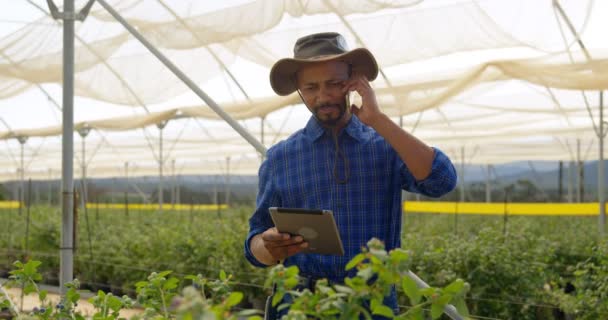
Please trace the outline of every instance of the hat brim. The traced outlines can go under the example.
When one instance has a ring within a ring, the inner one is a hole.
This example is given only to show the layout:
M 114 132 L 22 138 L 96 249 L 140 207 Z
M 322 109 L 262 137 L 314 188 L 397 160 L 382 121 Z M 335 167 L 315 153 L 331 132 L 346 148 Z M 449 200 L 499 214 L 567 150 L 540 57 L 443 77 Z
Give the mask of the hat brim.
M 276 62 L 271 69 L 270 74 L 270 81 L 272 89 L 280 96 L 288 95 L 296 91 L 297 87 L 294 74 L 303 66 L 316 63 L 330 61 L 342 61 L 348 64 L 352 65 L 352 69 L 353 73 L 365 75 L 368 81 L 373 81 L 377 77 L 378 71 L 378 66 L 376 60 L 369 50 L 362 48 L 357 48 L 342 54 L 321 57 L 317 59 L 300 59 L 288 58 L 282 59 Z

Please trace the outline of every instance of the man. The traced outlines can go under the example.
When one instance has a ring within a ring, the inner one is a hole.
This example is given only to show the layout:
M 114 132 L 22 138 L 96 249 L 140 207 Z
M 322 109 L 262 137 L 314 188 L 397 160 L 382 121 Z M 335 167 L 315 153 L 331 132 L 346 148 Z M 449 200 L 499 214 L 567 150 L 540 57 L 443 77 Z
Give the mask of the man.
M 381 112 L 369 82 L 376 78 L 378 71 L 376 60 L 368 50 L 361 48 L 348 51 L 344 38 L 336 33 L 319 33 L 300 38 L 294 46 L 294 58 L 280 59 L 271 69 L 270 80 L 273 90 L 280 95 L 287 95 L 297 91 L 312 115 L 304 128 L 268 150 L 266 159 L 260 167 L 257 207 L 250 220 L 250 230 L 245 245 L 245 256 L 254 266 L 265 267 L 281 261 L 286 265 L 297 265 L 302 276 L 309 279 L 309 284 L 322 277 L 338 284 L 355 273 L 345 271 L 345 265 L 373 237 L 381 239 L 389 250 L 400 246 L 402 213 L 401 189 L 434 197 L 438 197 L 452 190 L 456 184 L 456 174 L 452 163 L 444 153 L 428 146 L 401 128 Z M 298 253 L 308 246 L 301 236 L 278 233 L 271 220 L 268 207 L 283 207 L 333 210 L 334 216 L 345 250 L 345 256 L 334 256 Z M 354 90 L 363 98 L 361 107 L 350 105 L 347 94 Z M 395 292 L 384 302 L 397 311 Z

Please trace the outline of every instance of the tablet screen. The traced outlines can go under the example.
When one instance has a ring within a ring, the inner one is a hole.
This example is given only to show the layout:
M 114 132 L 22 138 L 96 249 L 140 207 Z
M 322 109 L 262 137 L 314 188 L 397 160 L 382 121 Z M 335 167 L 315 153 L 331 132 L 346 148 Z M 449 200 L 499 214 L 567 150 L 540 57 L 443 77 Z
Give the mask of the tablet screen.
M 269 210 L 275 226 L 279 232 L 302 236 L 309 246 L 301 252 L 305 253 L 309 253 L 333 255 L 344 255 L 344 251 L 340 236 L 331 210 L 316 210 L 296 208 L 283 208 L 271 207 Z

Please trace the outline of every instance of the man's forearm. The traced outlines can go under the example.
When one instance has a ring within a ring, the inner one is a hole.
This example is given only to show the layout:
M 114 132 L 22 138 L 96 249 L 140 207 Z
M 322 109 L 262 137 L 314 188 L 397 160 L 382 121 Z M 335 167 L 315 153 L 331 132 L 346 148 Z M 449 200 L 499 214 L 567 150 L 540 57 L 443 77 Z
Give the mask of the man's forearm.
M 434 157 L 434 150 L 430 147 L 418 139 L 401 128 L 391 120 L 388 116 L 381 114 L 374 122 L 371 126 L 393 147 L 414 177 L 418 180 L 422 180 L 428 177 L 431 172 L 432 164 Z
M 258 261 L 268 266 L 274 265 L 278 262 L 273 259 L 273 258 L 265 247 L 262 238 L 262 234 L 258 234 L 251 238 L 250 244 L 250 248 L 251 252 Z

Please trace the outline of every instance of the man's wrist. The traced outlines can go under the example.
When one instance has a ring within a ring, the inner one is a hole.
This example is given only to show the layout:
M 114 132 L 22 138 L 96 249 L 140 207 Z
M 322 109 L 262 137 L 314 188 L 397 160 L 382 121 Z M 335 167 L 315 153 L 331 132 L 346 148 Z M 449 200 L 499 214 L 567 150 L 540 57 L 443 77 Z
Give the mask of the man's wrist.
M 278 263 L 270 256 L 269 252 L 265 249 L 262 238 L 261 239 L 261 234 L 257 234 L 251 239 L 250 244 L 250 250 L 254 257 L 261 263 L 269 267 Z
M 388 116 L 381 112 L 378 112 L 378 114 L 372 117 L 369 126 L 371 127 L 378 132 L 381 132 L 382 129 L 386 127 L 387 121 L 392 122 Z

